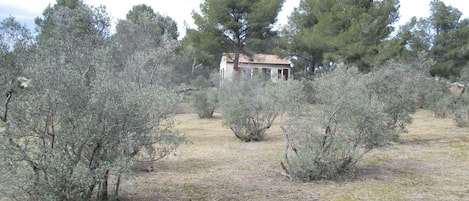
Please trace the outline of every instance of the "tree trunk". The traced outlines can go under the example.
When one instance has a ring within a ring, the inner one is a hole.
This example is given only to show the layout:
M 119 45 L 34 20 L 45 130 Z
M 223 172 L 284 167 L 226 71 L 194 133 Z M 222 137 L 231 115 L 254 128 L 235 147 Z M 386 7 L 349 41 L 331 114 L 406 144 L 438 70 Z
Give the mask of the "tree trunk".
M 239 62 L 240 52 L 239 50 L 236 50 L 235 55 L 235 57 L 233 61 L 233 68 L 236 72 L 240 72 L 238 70 L 239 66 Z
M 101 182 L 101 188 L 99 189 L 99 193 L 98 200 L 107 200 L 109 199 L 108 192 L 108 184 L 109 174 L 109 170 L 105 170 L 104 176 Z
M 115 190 L 115 197 L 117 198 L 118 197 L 120 184 L 121 178 L 121 174 L 119 174 L 117 178 Z
M 7 121 L 8 105 L 8 104 L 11 98 L 12 94 L 11 90 L 10 92 L 9 90 L 6 94 L 6 99 L 4 105 L 4 112 L 2 116 L 0 116 L 0 121 L 1 119 L 4 123 L 5 122 Z

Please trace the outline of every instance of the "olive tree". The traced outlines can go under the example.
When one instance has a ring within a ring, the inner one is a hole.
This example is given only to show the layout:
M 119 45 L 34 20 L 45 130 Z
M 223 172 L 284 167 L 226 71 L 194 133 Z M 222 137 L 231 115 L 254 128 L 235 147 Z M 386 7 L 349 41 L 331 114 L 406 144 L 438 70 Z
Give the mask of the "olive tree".
M 18 22 L 12 17 L 10 17 L 3 20 L 0 25 L 0 96 L 4 99 L 0 117 L 0 121 L 7 122 L 8 106 L 12 97 L 15 96 L 19 89 L 23 87 L 21 81 L 27 82 L 27 79 L 21 76 L 27 60 L 27 55 L 30 49 L 33 39 L 32 35 L 29 30 Z
M 118 196 L 121 176 L 129 171 L 132 163 L 139 160 L 153 161 L 170 154 L 184 138 L 173 127 L 172 111 L 180 99 L 176 93 L 157 84 L 153 84 L 144 71 L 132 71 L 134 67 L 146 64 L 145 57 L 136 57 L 120 69 L 116 69 L 108 38 L 109 19 L 103 9 L 82 5 L 75 8 L 59 7 L 47 15 L 48 24 L 56 25 L 47 29 L 48 37 L 39 37 L 31 51 L 23 75 L 31 81 L 27 89 L 11 100 L 8 119 L 0 131 L 1 175 L 1 187 L 8 186 L 7 190 L 1 192 L 3 196 L 21 200 L 87 200 L 96 199 L 105 200 L 110 197 L 111 192 Z
M 392 141 L 397 140 L 399 132 L 404 130 L 406 125 L 411 122 L 410 114 L 415 111 L 415 101 L 411 94 L 412 79 L 404 69 L 398 64 L 392 64 L 366 74 L 361 74 L 354 68 L 339 68 L 315 78 L 312 82 L 317 103 L 312 110 L 304 110 L 298 111 L 296 116 L 283 122 L 282 127 L 286 140 L 285 160 L 287 173 L 298 180 L 307 181 L 322 179 L 330 179 L 347 172 L 352 169 L 365 154 L 374 149 L 385 145 Z
M 183 53 L 177 40 L 178 35 L 176 22 L 169 17 L 160 15 L 159 13 L 155 13 L 151 7 L 143 4 L 134 6 L 127 14 L 126 18 L 118 21 L 116 27 L 116 33 L 112 36 L 114 57 L 117 68 L 121 68 L 129 63 L 135 63 L 135 61 L 146 62 L 139 65 L 137 71 L 145 71 L 147 77 L 149 77 L 150 84 L 155 84 L 164 85 L 168 88 L 172 87 L 177 84 L 190 80 L 192 59 Z
M 215 110 L 218 106 L 218 91 L 216 87 L 212 87 L 212 83 L 202 75 L 200 75 L 191 82 L 192 87 L 198 91 L 191 92 L 192 96 L 192 106 L 195 110 L 199 117 L 200 118 L 209 118 L 213 117 Z
M 198 91 L 193 93 L 193 99 L 194 97 L 193 103 L 192 103 L 195 110 L 199 117 L 200 118 L 209 118 L 213 117 L 213 115 L 218 104 L 217 92 L 215 90 L 209 89 L 204 89 L 204 91 Z
M 468 127 L 469 125 L 469 95 L 466 91 L 466 93 L 463 93 L 460 98 L 456 103 L 455 110 L 453 115 L 453 119 L 456 124 L 456 126 L 461 127 Z
M 452 95 L 446 80 L 441 81 L 437 80 L 430 80 L 426 83 L 428 83 L 427 89 L 423 95 L 424 108 L 430 110 L 434 112 L 434 116 L 440 118 L 445 118 L 451 114 L 451 109 L 454 105 Z
M 20 81 L 29 81 L 23 77 L 22 77 L 28 53 L 31 48 L 32 40 L 32 36 L 30 32 L 27 28 L 16 21 L 12 16 L 2 21 L 0 27 L 0 99 L 1 103 L 0 108 L 0 135 L 4 134 L 5 129 L 8 125 L 10 118 L 12 102 L 15 102 L 26 89 L 23 88 L 27 85 Z M 2 160 L 0 160 L 0 195 L 2 198 L 6 194 L 13 193 L 14 189 L 9 184 L 13 181 L 17 181 L 17 179 L 9 173 L 9 169 L 4 166 L 8 164 L 3 160 L 5 151 L 1 153 Z M 6 141 L 2 139 L 0 142 L 0 150 L 3 150 Z
M 223 124 L 231 129 L 234 133 L 236 137 L 245 142 L 254 141 L 260 141 L 264 140 L 264 136 L 267 129 L 269 129 L 276 118 L 288 111 L 290 111 L 292 106 L 304 101 L 304 97 L 301 93 L 301 84 L 294 80 L 276 83 L 267 82 L 261 77 L 253 76 L 255 77 L 237 77 L 230 81 L 225 81 L 222 85 L 220 91 L 220 107 L 223 112 Z

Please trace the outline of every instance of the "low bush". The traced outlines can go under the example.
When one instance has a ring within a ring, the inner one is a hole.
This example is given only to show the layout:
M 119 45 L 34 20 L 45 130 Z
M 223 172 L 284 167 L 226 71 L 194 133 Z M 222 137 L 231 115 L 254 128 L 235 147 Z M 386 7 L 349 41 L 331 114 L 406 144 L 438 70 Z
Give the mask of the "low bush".
M 439 81 L 434 79 L 426 81 L 426 87 L 421 90 L 421 94 L 423 101 L 423 108 L 430 110 L 434 112 L 434 116 L 440 118 L 445 118 L 451 114 L 453 109 L 454 104 L 452 96 L 446 81 Z
M 213 117 L 213 114 L 216 108 L 217 108 L 218 102 L 217 92 L 213 90 L 209 89 L 204 89 L 206 90 L 198 91 L 193 93 L 193 107 L 200 118 L 209 118 Z
M 454 113 L 453 115 L 453 119 L 458 127 L 468 127 L 469 125 L 469 94 L 466 92 L 461 95 L 455 105 Z
M 245 142 L 254 141 L 260 141 L 264 140 L 264 135 L 267 129 L 271 127 L 274 120 L 292 107 L 304 103 L 305 99 L 302 94 L 302 88 L 300 82 L 294 80 L 276 83 L 271 83 L 263 78 L 254 76 L 250 78 L 242 77 L 238 77 L 231 81 L 227 81 L 221 86 L 220 93 L 220 107 L 223 111 L 223 124 L 231 129 L 234 133 L 236 137 Z
M 456 123 L 457 127 L 468 127 L 469 125 L 469 95 L 468 91 L 469 81 L 469 69 L 467 68 L 466 68 L 462 70 L 460 79 L 463 84 L 460 93 L 457 98 L 456 107 L 453 118 Z
M 361 74 L 355 69 L 338 69 L 317 78 L 311 83 L 314 88 L 317 104 L 312 111 L 306 113 L 304 109 L 297 112 L 295 116 L 281 123 L 287 144 L 285 152 L 286 170 L 295 179 L 306 181 L 334 178 L 349 171 L 365 154 L 374 149 L 388 144 L 393 141 L 397 140 L 400 132 L 405 130 L 405 126 L 411 122 L 410 114 L 416 111 L 416 103 L 412 95 L 412 79 L 408 79 L 403 75 L 407 73 L 400 65 L 390 65 L 382 69 L 377 70 L 367 74 Z

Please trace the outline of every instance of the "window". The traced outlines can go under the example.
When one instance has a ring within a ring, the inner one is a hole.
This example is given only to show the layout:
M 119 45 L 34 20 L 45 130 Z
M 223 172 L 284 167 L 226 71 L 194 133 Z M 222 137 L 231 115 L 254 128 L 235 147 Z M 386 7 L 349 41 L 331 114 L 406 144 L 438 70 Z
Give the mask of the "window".
M 248 68 L 242 68 L 242 75 L 247 77 L 251 77 L 252 75 L 252 69 Z

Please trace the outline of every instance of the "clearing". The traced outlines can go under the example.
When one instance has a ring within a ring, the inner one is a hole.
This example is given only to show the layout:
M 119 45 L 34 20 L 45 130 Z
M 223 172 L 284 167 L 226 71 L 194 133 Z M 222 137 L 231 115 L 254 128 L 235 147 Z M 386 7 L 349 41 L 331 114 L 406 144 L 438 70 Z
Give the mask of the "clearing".
M 176 117 L 180 124 L 176 127 L 184 132 L 191 142 L 180 146 L 175 154 L 153 164 L 154 171 L 148 172 L 144 166 L 137 167 L 134 175 L 123 180 L 120 195 L 125 200 L 270 200 L 329 200 L 334 201 L 357 200 L 390 200 L 394 201 L 405 200 L 469 200 L 469 128 L 456 128 L 451 119 L 434 118 L 432 112 L 421 110 L 414 114 L 414 123 L 408 127 L 408 133 L 402 134 L 400 142 L 381 149 L 372 151 L 359 164 L 356 172 L 345 178 L 333 181 L 319 181 L 307 183 L 293 182 L 281 174 L 282 170 L 279 164 L 283 157 L 285 143 L 278 122 L 266 134 L 266 141 L 247 143 L 239 141 L 230 130 L 221 126 L 221 115 L 217 113 L 213 119 L 199 119 L 196 114 L 180 114 Z

